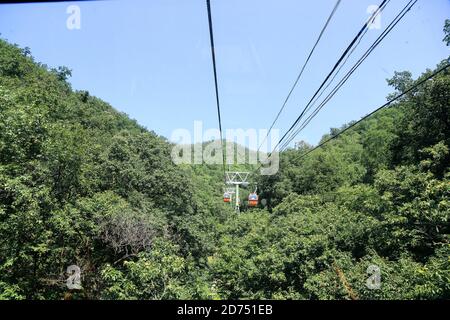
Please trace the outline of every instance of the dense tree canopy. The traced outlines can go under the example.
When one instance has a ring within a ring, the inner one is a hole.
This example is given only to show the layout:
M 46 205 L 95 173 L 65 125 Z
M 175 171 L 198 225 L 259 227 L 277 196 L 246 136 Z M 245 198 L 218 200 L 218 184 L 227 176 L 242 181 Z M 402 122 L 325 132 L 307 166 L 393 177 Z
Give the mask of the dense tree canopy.
M 272 176 L 255 176 L 264 202 L 256 209 L 245 208 L 239 215 L 221 201 L 222 184 L 221 165 L 175 165 L 171 159 L 172 145 L 165 139 L 146 129 L 86 91 L 73 91 L 68 81 L 72 71 L 65 67 L 51 68 L 34 61 L 29 48 L 22 49 L 0 39 L 0 299 L 241 299 L 245 298 L 300 299 L 450 299 L 450 73 L 445 72 L 310 155 L 300 158 L 313 147 L 303 142 L 282 153 L 279 173 Z M 398 72 L 388 82 L 398 94 L 433 71 L 427 70 L 418 80 L 413 79 L 409 72 Z M 67 269 L 70 265 L 80 266 L 82 290 L 70 290 L 66 285 Z M 366 284 L 374 267 L 381 272 L 381 287 L 374 289 Z M 348 127 L 343 125 L 324 136 L 324 140 Z M 449 21 L 444 28 L 448 44 Z M 243 190 L 243 197 L 251 190 Z

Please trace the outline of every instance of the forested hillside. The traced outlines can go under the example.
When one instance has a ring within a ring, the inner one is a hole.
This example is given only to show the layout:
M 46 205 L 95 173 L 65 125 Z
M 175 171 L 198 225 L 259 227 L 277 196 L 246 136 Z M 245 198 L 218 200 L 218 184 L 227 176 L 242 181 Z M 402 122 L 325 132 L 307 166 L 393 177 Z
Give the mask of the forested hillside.
M 84 91 L 73 91 L 68 81 L 72 71 L 64 67 L 54 69 L 35 61 L 29 50 L 0 39 L 0 299 L 211 299 L 243 298 L 296 299 L 450 299 L 450 72 L 446 71 L 397 102 L 306 157 L 301 156 L 313 147 L 304 143 L 281 154 L 280 170 L 275 176 L 257 176 L 258 186 L 266 205 L 236 213 L 221 200 L 223 181 L 220 165 L 174 165 L 171 159 L 172 145 L 164 138 L 142 127 L 101 100 Z M 401 92 L 433 71 L 428 70 L 417 80 L 408 72 L 399 72 L 387 82 L 393 87 L 393 94 Z M 81 268 L 82 290 L 69 290 L 66 285 L 66 267 L 76 264 Z M 381 288 L 373 290 L 366 286 L 368 266 L 377 266 L 381 272 Z M 347 127 L 343 126 L 324 136 L 323 141 Z M 449 62 L 443 60 L 437 68 Z M 447 41 L 450 28 L 447 22 Z

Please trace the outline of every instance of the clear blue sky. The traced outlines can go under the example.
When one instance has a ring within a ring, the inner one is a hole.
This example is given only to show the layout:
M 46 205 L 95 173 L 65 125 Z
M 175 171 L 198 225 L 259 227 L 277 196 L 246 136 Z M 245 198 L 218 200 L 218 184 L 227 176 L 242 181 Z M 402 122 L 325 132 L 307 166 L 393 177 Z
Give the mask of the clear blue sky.
M 167 137 L 177 128 L 192 129 L 194 120 L 202 120 L 206 128 L 217 127 L 212 71 L 205 0 L 161 0 L 77 2 L 81 10 L 81 30 L 66 29 L 66 8 L 73 3 L 11 4 L 0 6 L 0 27 L 1 37 L 25 47 L 30 47 L 36 60 L 52 66 L 64 65 L 74 70 L 71 80 L 73 88 L 87 90 L 157 133 Z M 331 0 L 310 1 L 301 0 L 212 0 L 217 60 L 224 128 L 268 128 L 286 96 L 335 1 Z M 358 119 L 383 103 L 390 90 L 385 80 L 393 75 L 394 71 L 410 70 L 415 77 L 427 68 L 432 68 L 450 53 L 442 41 L 444 20 L 450 17 L 450 0 L 420 0 L 415 7 L 365 62 L 329 104 L 297 139 L 315 143 L 332 127 L 337 127 L 351 120 Z M 359 29 L 368 17 L 366 10 L 369 5 L 378 4 L 380 0 L 343 0 L 331 24 L 284 113 L 276 125 L 282 132 L 288 128 Z M 407 0 L 392 0 L 382 15 L 383 28 L 405 4 Z M 352 58 L 357 58 L 382 31 L 371 29 Z

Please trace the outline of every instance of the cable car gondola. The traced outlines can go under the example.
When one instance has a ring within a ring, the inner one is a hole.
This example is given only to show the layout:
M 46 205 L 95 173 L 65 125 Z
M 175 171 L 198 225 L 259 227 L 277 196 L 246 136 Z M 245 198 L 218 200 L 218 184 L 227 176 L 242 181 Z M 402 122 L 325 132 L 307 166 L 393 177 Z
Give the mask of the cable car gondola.
M 258 196 L 255 191 L 254 193 L 251 193 L 248 197 L 248 206 L 250 207 L 254 207 L 258 205 Z
M 231 194 L 227 192 L 225 194 L 224 192 L 223 199 L 225 203 L 230 203 L 231 201 Z

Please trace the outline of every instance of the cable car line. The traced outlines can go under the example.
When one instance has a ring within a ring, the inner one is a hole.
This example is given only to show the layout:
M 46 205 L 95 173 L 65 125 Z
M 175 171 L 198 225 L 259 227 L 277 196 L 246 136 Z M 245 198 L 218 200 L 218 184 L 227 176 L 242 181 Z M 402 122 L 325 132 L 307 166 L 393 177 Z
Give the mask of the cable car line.
M 302 118 L 306 110 L 322 89 L 337 69 L 341 63 L 346 57 L 351 50 L 358 41 L 360 37 L 364 34 L 365 30 L 368 29 L 369 25 L 374 18 L 378 15 L 385 6 L 389 0 L 383 0 L 381 4 L 378 6 L 378 10 L 374 12 L 370 19 L 366 22 L 345 50 L 332 69 L 308 103 L 294 122 L 284 135 L 282 137 L 277 144 L 273 149 L 269 156 L 273 153 L 273 152 L 281 143 L 286 137 L 296 126 Z
M 226 183 L 226 177 L 225 158 L 225 154 L 223 142 L 223 136 L 221 118 L 220 103 L 218 85 L 216 65 L 215 52 L 214 42 L 213 29 L 212 16 L 211 11 L 210 0 L 206 0 L 207 5 L 208 19 L 209 28 L 210 42 L 212 60 L 214 77 L 215 91 L 217 111 L 219 127 L 221 147 L 222 151 L 222 160 L 223 168 L 224 180 Z
M 306 60 L 303 65 L 300 72 L 292 86 L 279 111 L 272 123 L 266 135 L 261 143 L 257 150 L 258 153 L 264 142 L 265 142 L 274 126 L 284 109 L 293 92 L 304 72 L 315 50 L 327 28 L 339 6 L 342 0 L 337 0 L 337 1 L 334 7 L 320 33 Z
M 315 98 L 311 105 L 309 106 L 305 112 L 305 114 L 313 107 L 326 91 L 335 80 L 336 78 L 340 73 L 343 68 L 346 64 L 348 60 L 356 49 L 360 44 L 362 42 L 363 38 L 368 31 L 370 29 L 366 29 L 364 33 L 360 38 L 358 42 L 353 48 L 342 64 L 332 78 L 328 83 L 322 90 L 319 95 Z M 284 143 L 281 148 L 280 149 L 284 148 Z
M 404 17 L 412 8 L 416 4 L 418 0 L 411 0 L 391 22 L 388 26 L 383 32 L 371 46 L 347 73 L 333 89 L 322 102 L 313 112 L 301 125 L 295 132 L 291 133 L 289 137 L 284 143 L 280 149 L 280 151 L 285 150 L 293 139 L 307 126 L 318 113 L 332 98 L 337 92 L 347 81 L 350 77 L 372 52 Z
M 297 125 L 304 115 L 306 111 L 311 104 L 316 98 L 316 97 L 323 88 L 328 81 L 338 68 L 341 65 L 342 61 L 346 62 L 349 56 L 353 52 L 356 47 L 360 43 L 362 38 L 367 32 L 369 26 L 379 14 L 383 11 L 385 7 L 391 0 L 383 0 L 378 7 L 378 8 L 367 21 L 362 27 L 354 38 L 344 51 L 330 72 L 322 83 L 319 88 L 314 94 L 299 116 L 278 142 L 269 154 L 267 158 L 270 158 L 276 149 L 283 141 L 286 137 Z M 262 167 L 261 163 L 253 172 L 257 171 Z
M 400 94 L 399 94 L 384 104 L 362 118 L 349 126 L 335 135 L 327 139 L 312 149 L 301 155 L 297 160 L 302 159 L 316 150 L 322 147 L 329 142 L 337 138 L 349 130 L 362 122 L 376 113 L 389 106 L 394 102 L 398 100 L 418 87 L 422 85 L 426 82 L 430 80 L 440 73 L 450 68 L 450 64 L 447 64 L 425 78 L 413 85 L 409 88 Z

